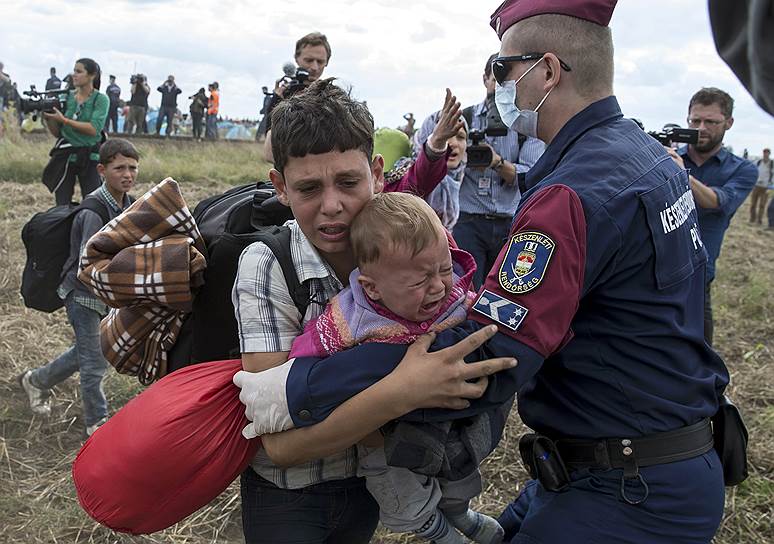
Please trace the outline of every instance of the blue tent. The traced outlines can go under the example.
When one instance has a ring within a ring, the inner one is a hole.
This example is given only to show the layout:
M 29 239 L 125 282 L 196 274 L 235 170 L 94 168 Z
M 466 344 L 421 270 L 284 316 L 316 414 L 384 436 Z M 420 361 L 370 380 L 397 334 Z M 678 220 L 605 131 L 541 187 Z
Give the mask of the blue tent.
M 226 139 L 247 140 L 251 140 L 252 136 L 249 129 L 242 125 L 234 124 L 232 123 L 230 128 L 226 130 L 224 138 Z M 223 123 L 219 124 L 219 128 L 223 128 Z

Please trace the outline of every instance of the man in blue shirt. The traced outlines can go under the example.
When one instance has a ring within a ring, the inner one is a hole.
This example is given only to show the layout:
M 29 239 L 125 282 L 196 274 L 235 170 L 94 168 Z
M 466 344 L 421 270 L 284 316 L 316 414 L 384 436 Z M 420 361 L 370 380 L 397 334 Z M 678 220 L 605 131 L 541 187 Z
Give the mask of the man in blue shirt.
M 104 92 L 108 95 L 109 102 L 108 115 L 105 124 L 105 129 L 108 133 L 111 131 L 110 127 L 112 123 L 112 132 L 118 133 L 118 111 L 120 103 L 121 88 L 116 84 L 116 77 L 113 75 L 109 75 L 109 84 Z
M 508 127 L 506 136 L 494 137 L 486 136 L 483 143 L 493 149 L 491 164 L 483 168 L 467 167 L 460 189 L 459 198 L 460 214 L 453 233 L 459 247 L 469 252 L 475 259 L 477 268 L 473 281 L 476 288 L 480 287 L 487 272 L 491 267 L 506 237 L 520 198 L 518 175 L 524 175 L 539 158 L 544 149 L 544 143 L 535 138 L 519 138 L 517 132 Z M 483 81 L 487 94 L 483 102 L 465 109 L 470 131 L 484 131 L 488 126 L 503 125 L 494 102 L 495 82 L 491 68 L 491 61 L 496 54 L 487 59 L 483 76 Z
M 733 98 L 718 88 L 701 88 L 690 100 L 687 120 L 689 127 L 699 129 L 699 141 L 677 150 L 667 150 L 677 165 L 688 170 L 691 190 L 698 209 L 699 225 L 708 256 L 704 315 L 705 339 L 711 346 L 713 338 L 713 323 L 711 301 L 711 284 L 715 276 L 715 263 L 720 253 L 722 242 L 733 215 L 751 191 L 757 180 L 757 170 L 754 164 L 729 152 L 722 145 L 725 132 L 733 126 Z
M 53 90 L 59 90 L 62 84 L 61 80 L 57 77 L 56 72 L 56 68 L 51 66 L 50 71 L 50 78 L 47 80 L 45 88 L 46 91 Z

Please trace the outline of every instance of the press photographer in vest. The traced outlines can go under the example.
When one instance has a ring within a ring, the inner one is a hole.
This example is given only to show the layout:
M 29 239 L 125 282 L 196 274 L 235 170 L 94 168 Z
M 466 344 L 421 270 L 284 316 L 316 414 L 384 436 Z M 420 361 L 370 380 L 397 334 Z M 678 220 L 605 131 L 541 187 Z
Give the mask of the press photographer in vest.
M 266 136 L 264 147 L 265 160 L 274 163 L 271 144 L 271 113 L 275 106 L 284 99 L 306 88 L 321 77 L 331 57 L 331 48 L 326 36 L 319 32 L 312 32 L 299 39 L 296 43 L 294 59 L 297 66 L 294 70 L 290 62 L 284 67 L 285 75 L 276 81 L 275 87 L 269 104 L 266 109 L 265 116 L 267 117 Z
M 100 177 L 97 171 L 99 160 L 99 146 L 109 107 L 109 100 L 107 96 L 99 92 L 101 71 L 99 65 L 91 58 L 80 58 L 74 65 L 72 76 L 73 89 L 68 92 L 65 111 L 54 108 L 52 112 L 44 112 L 45 123 L 50 133 L 58 139 L 51 154 L 52 158 L 44 172 L 43 179 L 44 183 L 55 195 L 55 200 L 57 205 L 70 203 L 73 195 L 76 176 L 79 183 L 82 197 L 88 194 L 100 187 Z

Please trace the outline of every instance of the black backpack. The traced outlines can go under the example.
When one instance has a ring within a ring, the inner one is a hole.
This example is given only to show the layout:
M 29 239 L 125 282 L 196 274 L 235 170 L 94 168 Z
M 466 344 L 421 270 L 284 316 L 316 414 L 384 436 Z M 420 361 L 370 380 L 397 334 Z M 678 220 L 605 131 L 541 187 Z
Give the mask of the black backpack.
M 72 203 L 53 207 L 46 211 L 37 213 L 23 226 L 21 235 L 26 251 L 27 257 L 22 276 L 21 293 L 26 307 L 51 313 L 64 305 L 57 293 L 65 272 L 63 268 L 70 254 L 70 237 L 72 225 L 77 213 L 84 209 L 88 209 L 98 213 L 104 225 L 109 220 L 108 211 L 104 203 L 96 197 L 87 196 L 81 204 Z
M 207 250 L 207 265 L 204 284 L 194 298 L 193 309 L 184 323 L 177 341 L 168 357 L 168 371 L 171 372 L 194 363 L 217 360 L 239 358 L 241 354 L 238 335 L 238 327 L 231 298 L 240 255 L 247 246 L 258 241 L 264 242 L 276 256 L 281 267 L 292 299 L 303 317 L 310 302 L 309 286 L 300 283 L 292 261 L 290 249 L 290 229 L 280 225 L 293 218 L 291 210 L 277 201 L 274 186 L 268 182 L 260 182 L 237 187 L 200 202 L 193 211 L 193 215 L 205 242 Z

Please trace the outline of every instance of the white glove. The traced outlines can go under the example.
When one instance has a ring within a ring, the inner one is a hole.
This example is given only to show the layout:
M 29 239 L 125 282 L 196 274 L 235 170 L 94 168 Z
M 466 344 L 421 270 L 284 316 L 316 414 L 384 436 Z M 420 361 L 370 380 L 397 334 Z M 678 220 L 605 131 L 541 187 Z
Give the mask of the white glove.
M 291 359 L 282 365 L 256 373 L 241 371 L 237 372 L 233 378 L 233 383 L 241 389 L 239 399 L 246 406 L 245 413 L 247 419 L 251 421 L 242 431 L 243 436 L 248 439 L 266 434 L 278 432 L 292 428 L 293 424 L 289 411 L 286 392 L 286 380 L 295 359 Z

